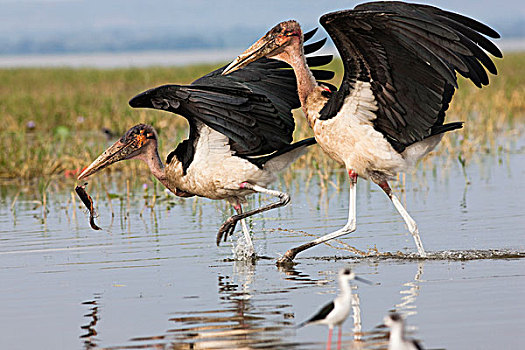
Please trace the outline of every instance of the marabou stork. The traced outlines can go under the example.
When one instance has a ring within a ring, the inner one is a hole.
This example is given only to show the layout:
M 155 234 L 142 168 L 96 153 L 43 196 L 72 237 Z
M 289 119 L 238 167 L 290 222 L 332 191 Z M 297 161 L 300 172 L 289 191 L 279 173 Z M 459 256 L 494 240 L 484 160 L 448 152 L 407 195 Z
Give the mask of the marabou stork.
M 299 252 L 356 230 L 356 186 L 358 176 L 378 184 L 391 200 L 405 222 L 414 239 L 420 256 L 426 255 L 415 223 L 390 188 L 387 181 L 414 164 L 437 145 L 445 132 L 461 128 L 462 122 L 444 123 L 445 114 L 457 86 L 456 72 L 469 79 L 477 86 L 487 85 L 489 81 L 485 68 L 492 74 L 497 74 L 496 67 L 484 50 L 497 57 L 502 57 L 500 50 L 483 35 L 498 39 L 498 33 L 476 20 L 431 6 L 410 3 L 385 1 L 361 4 L 354 9 L 329 13 L 322 16 L 320 22 L 332 38 L 342 58 L 344 69 L 343 81 L 337 93 L 319 85 L 313 77 L 304 59 L 302 31 L 299 24 L 293 20 L 280 23 L 233 61 L 222 74 L 228 74 L 263 56 L 277 59 L 289 63 L 294 69 L 298 83 L 298 92 L 305 115 L 319 145 L 332 158 L 346 167 L 350 178 L 350 193 L 349 216 L 346 226 L 339 230 L 287 251 L 280 263 L 291 262 Z
M 384 317 L 384 325 L 390 328 L 389 343 L 388 350 L 423 350 L 422 346 L 416 340 L 412 339 L 407 339 L 405 336 L 405 331 L 404 320 L 398 313 L 392 313 Z
M 298 325 L 297 328 L 312 324 L 324 324 L 328 325 L 329 329 L 327 344 L 327 349 L 331 349 L 331 341 L 334 326 L 339 326 L 337 350 L 341 348 L 341 339 L 342 325 L 348 316 L 352 307 L 351 298 L 351 288 L 349 284 L 350 281 L 355 280 L 369 284 L 373 283 L 357 276 L 348 268 L 342 268 L 338 274 L 338 281 L 340 290 L 340 294 L 332 301 L 328 303 L 309 319 Z
M 315 143 L 315 138 L 310 138 L 291 144 L 294 125 L 292 110 L 300 107 L 295 76 L 287 64 L 271 59 L 263 58 L 228 76 L 220 75 L 225 66 L 205 75 L 189 85 L 164 85 L 146 91 L 132 98 L 128 103 L 135 108 L 152 108 L 179 114 L 186 118 L 190 127 L 188 139 L 181 142 L 167 157 L 165 166 L 158 155 L 158 135 L 152 126 L 140 124 L 129 129 L 122 137 L 99 156 L 77 179 L 81 180 L 118 161 L 130 159 L 140 159 L 148 165 L 153 175 L 174 194 L 183 197 L 198 196 L 214 199 L 225 199 L 232 204 L 238 214 L 231 217 L 221 226 L 217 240 L 218 245 L 222 236 L 231 234 L 240 219 L 250 254 L 254 254 L 253 245 L 244 218 L 257 213 L 285 205 L 289 202 L 289 194 L 265 188 L 275 180 L 275 172 L 282 170 L 305 151 L 307 147 Z M 257 192 L 277 197 L 280 201 L 246 212 L 242 212 L 242 204 L 246 202 L 245 196 Z M 333 59 L 331 55 L 307 57 L 308 64 L 315 66 L 325 65 Z M 320 49 L 327 40 L 324 39 L 305 46 L 305 52 L 311 53 Z M 318 79 L 331 79 L 334 74 L 330 71 L 316 69 L 313 74 Z M 316 29 L 304 35 L 306 41 L 313 36 Z

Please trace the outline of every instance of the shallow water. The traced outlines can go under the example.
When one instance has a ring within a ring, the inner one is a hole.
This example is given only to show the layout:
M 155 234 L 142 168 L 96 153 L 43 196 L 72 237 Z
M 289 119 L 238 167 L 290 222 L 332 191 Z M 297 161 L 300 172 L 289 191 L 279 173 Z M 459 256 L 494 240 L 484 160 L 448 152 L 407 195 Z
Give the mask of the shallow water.
M 275 267 L 275 259 L 291 247 L 310 239 L 309 235 L 318 235 L 340 228 L 346 221 L 348 199 L 346 183 L 338 190 L 330 186 L 322 192 L 315 178 L 306 185 L 304 177 L 300 175 L 288 185 L 275 184 L 292 194 L 292 205 L 255 217 L 250 223 L 257 252 L 262 258 L 253 263 L 232 260 L 234 244 L 241 235 L 238 231 L 233 240 L 215 247 L 216 230 L 230 212 L 224 203 L 201 199 L 159 198 L 153 209 L 144 207 L 143 188 L 134 185 L 132 200 L 128 203 L 124 184 L 112 183 L 108 191 L 121 194 L 120 199 L 113 199 L 110 207 L 100 184 L 111 181 L 104 174 L 93 180 L 87 189 L 94 198 L 102 231 L 90 230 L 87 214 L 77 201 L 73 206 L 70 195 L 74 182 L 49 195 L 46 218 L 31 194 L 18 194 L 19 188 L 1 186 L 0 228 L 0 349 L 54 349 L 99 348 L 122 349 L 153 348 L 187 349 L 192 348 L 256 348 L 319 349 L 325 346 L 327 329 L 323 326 L 292 327 L 310 316 L 337 293 L 336 273 L 342 266 L 350 266 L 360 276 L 376 282 L 375 286 L 357 285 L 354 290 L 355 310 L 361 321 L 347 320 L 343 330 L 344 348 L 385 349 L 385 332 L 375 328 L 391 309 L 406 315 L 410 336 L 422 341 L 425 348 L 470 349 L 518 349 L 525 329 L 525 224 L 524 200 L 525 152 L 518 147 L 518 151 L 484 158 L 466 168 L 470 184 L 466 186 L 460 165 L 452 161 L 446 168 L 437 166 L 435 171 L 421 169 L 392 187 L 418 223 L 425 246 L 431 253 L 429 259 L 417 259 L 412 239 L 389 201 L 380 190 L 361 179 L 358 183 L 358 227 L 356 232 L 329 246 L 323 245 L 300 254 L 294 267 L 286 270 Z M 351 251 L 350 246 L 363 251 L 375 248 L 383 255 L 362 256 Z M 254 206 L 265 198 L 251 201 Z M 334 174 L 334 183 L 342 175 Z

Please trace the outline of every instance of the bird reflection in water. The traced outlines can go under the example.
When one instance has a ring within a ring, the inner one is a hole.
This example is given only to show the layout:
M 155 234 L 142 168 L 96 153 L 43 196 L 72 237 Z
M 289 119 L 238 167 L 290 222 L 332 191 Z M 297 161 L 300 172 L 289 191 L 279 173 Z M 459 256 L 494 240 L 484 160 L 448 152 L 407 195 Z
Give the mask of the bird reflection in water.
M 400 315 L 404 318 L 415 315 L 417 314 L 416 305 L 416 301 L 421 289 L 422 276 L 424 271 L 424 262 L 422 261 L 417 264 L 417 270 L 413 280 L 403 284 L 405 288 L 399 292 L 402 295 L 400 303 L 396 304 L 394 308 L 390 310 L 391 314 L 394 313 Z M 389 349 L 389 332 L 385 330 L 385 325 L 381 325 L 367 333 L 366 345 L 365 349 Z M 412 327 L 407 331 L 412 332 L 416 330 L 416 327 Z
M 279 271 L 283 274 L 283 278 L 291 282 L 286 287 L 268 288 L 261 284 L 264 291 L 258 289 L 255 270 L 258 266 L 244 261 L 234 261 L 232 274 L 218 273 L 217 281 L 219 305 L 216 309 L 174 312 L 169 320 L 174 326 L 161 334 L 143 337 L 133 337 L 124 347 L 114 347 L 110 349 L 125 348 L 150 348 L 191 349 L 247 349 L 252 348 L 285 349 L 315 349 L 323 347 L 325 343 L 324 338 L 313 341 L 300 340 L 299 334 L 292 328 L 296 324 L 294 310 L 301 306 L 288 304 L 285 297 L 283 302 L 276 301 L 274 297 L 297 290 L 332 284 L 334 271 L 324 271 L 320 275 L 327 278 L 314 278 L 306 273 L 291 267 L 280 267 Z M 363 314 L 367 312 L 362 307 L 357 286 L 353 286 L 350 294 L 353 322 L 351 333 L 346 327 L 341 344 L 343 349 L 388 349 L 388 334 L 385 329 L 375 328 L 370 331 L 363 331 L 361 322 Z M 414 279 L 403 283 L 404 288 L 400 291 L 401 299 L 390 311 L 399 313 L 404 318 L 416 314 L 416 300 L 420 292 L 424 261 L 417 264 L 417 269 Z M 82 327 L 81 337 L 85 350 L 100 347 L 100 340 L 96 338 L 98 332 L 96 328 L 100 316 L 99 295 L 95 295 L 93 299 L 82 303 L 90 306 L 90 312 L 84 315 L 89 322 Z M 414 327 L 410 327 L 408 334 L 414 332 Z
M 97 347 L 97 341 L 96 337 L 98 333 L 95 328 L 98 322 L 99 318 L 99 308 L 98 301 L 101 297 L 101 294 L 95 292 L 94 299 L 83 302 L 81 304 L 89 306 L 89 312 L 83 316 L 89 319 L 89 323 L 81 326 L 81 329 L 86 332 L 80 335 L 80 339 L 82 339 L 84 344 L 84 349 L 92 349 Z
M 218 288 L 220 301 L 225 307 L 220 309 L 177 313 L 181 315 L 170 319 L 177 327 L 167 331 L 173 336 L 172 348 L 177 349 L 197 348 L 216 349 L 233 349 L 258 347 L 271 348 L 294 348 L 294 344 L 284 342 L 282 329 L 292 324 L 287 320 L 291 305 L 287 304 L 276 304 L 272 302 L 265 302 L 265 297 L 254 300 L 251 290 L 252 285 L 255 281 L 254 277 L 255 265 L 241 261 L 236 261 L 233 265 L 234 270 L 232 276 L 218 274 Z

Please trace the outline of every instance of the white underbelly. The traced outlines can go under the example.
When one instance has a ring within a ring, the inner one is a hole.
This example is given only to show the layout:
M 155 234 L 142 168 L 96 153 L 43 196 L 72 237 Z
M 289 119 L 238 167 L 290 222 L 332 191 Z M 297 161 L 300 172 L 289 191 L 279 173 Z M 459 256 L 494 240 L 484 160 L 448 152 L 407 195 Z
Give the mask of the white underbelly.
M 341 109 L 337 115 L 327 120 L 318 120 L 319 115 L 309 115 L 308 119 L 314 121 L 313 129 L 315 137 L 319 145 L 331 158 L 344 165 L 348 170 L 352 169 L 361 177 L 378 182 L 385 181 L 406 169 L 407 163 L 402 155 L 395 151 L 383 134 L 374 129 L 373 122 L 376 118 L 377 105 L 370 87 L 370 83 L 357 81 L 351 93 L 345 99 Z
M 336 116 L 330 120 L 317 122 L 314 129 L 314 133 L 317 141 L 321 148 L 332 158 L 338 162 L 345 165 L 348 170 L 352 169 L 360 176 L 367 179 L 378 180 L 383 181 L 394 176 L 398 172 L 405 170 L 407 164 L 404 158 L 400 154 L 395 151 L 382 134 L 375 130 L 372 125 L 368 125 L 349 123 L 348 120 L 352 116 L 344 116 L 340 117 Z M 379 179 L 379 177 L 387 177 L 384 179 Z
M 186 175 L 182 179 L 181 189 L 202 196 L 213 199 L 227 199 L 231 197 L 244 197 L 252 191 L 244 190 L 239 190 L 239 185 L 244 182 L 258 185 L 262 187 L 266 187 L 275 180 L 275 176 L 271 173 L 261 169 L 244 159 L 232 156 L 221 160 L 217 159 L 207 159 L 206 165 L 197 163 L 190 165 Z

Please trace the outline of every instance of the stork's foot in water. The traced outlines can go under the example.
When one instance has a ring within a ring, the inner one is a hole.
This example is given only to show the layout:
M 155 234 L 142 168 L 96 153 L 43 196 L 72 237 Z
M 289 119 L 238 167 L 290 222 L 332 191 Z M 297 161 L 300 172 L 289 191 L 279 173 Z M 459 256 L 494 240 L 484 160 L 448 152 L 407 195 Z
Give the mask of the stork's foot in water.
M 282 257 L 277 260 L 276 264 L 279 266 L 287 266 L 295 264 L 293 260 L 295 257 L 299 252 L 294 248 L 290 249 L 282 256 Z
M 216 241 L 218 247 L 220 243 L 224 236 L 224 241 L 226 241 L 229 236 L 232 235 L 235 229 L 236 225 L 239 220 L 234 217 L 236 216 L 233 216 L 229 218 L 221 225 L 217 234 Z

